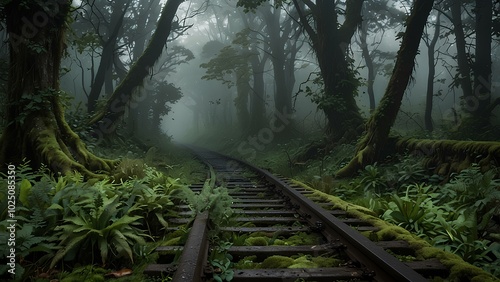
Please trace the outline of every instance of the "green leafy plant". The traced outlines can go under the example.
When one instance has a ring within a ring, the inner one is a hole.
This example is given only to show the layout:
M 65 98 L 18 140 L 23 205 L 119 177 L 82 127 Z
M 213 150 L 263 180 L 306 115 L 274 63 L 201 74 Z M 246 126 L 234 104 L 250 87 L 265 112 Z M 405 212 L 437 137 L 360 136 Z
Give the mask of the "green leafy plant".
M 396 194 L 392 196 L 392 200 L 388 204 L 388 210 L 381 216 L 387 221 L 392 222 L 406 229 L 421 235 L 426 233 L 428 235 L 434 232 L 434 226 L 436 226 L 437 221 L 437 217 L 441 212 L 434 204 L 432 200 L 432 195 L 427 192 L 432 187 L 418 184 L 408 186 L 404 197 L 400 197 Z
M 474 207 L 476 208 L 479 214 L 484 214 L 490 211 L 498 212 L 500 209 L 500 179 L 495 179 L 496 171 L 492 170 L 483 173 L 482 174 L 478 165 L 474 165 L 469 168 L 462 171 L 458 174 L 455 174 L 452 180 L 443 187 L 448 190 L 449 198 L 455 202 L 454 204 L 459 208 Z
M 87 192 L 86 197 L 80 201 L 78 207 L 70 207 L 76 216 L 73 216 L 64 218 L 64 224 L 56 228 L 56 234 L 61 241 L 62 249 L 57 252 L 51 263 L 51 268 L 63 258 L 73 259 L 79 254 L 82 258 L 89 257 L 78 250 L 84 246 L 92 250 L 99 250 L 102 263 L 106 263 L 110 251 L 119 256 L 127 257 L 133 262 L 132 249 L 133 244 L 145 244 L 144 235 L 141 231 L 134 226 L 139 224 L 140 216 L 131 216 L 130 213 L 137 209 L 136 205 L 130 207 L 119 202 L 120 198 L 116 195 L 109 198 L 103 193 L 97 190 Z
M 493 262 L 495 255 L 493 251 L 489 246 L 491 242 L 489 240 L 479 239 L 478 236 L 478 228 L 475 214 L 464 210 L 453 220 L 445 220 L 442 216 L 439 220 L 444 230 L 441 234 L 435 237 L 433 241 L 435 245 L 458 255 L 471 264 L 480 265 Z
M 233 199 L 229 194 L 227 188 L 220 186 L 222 187 L 211 188 L 210 180 L 206 180 L 200 193 L 196 193 L 186 187 L 175 192 L 172 195 L 187 202 L 189 206 L 194 212 L 196 214 L 209 210 L 209 217 L 215 226 L 223 226 L 229 222 L 233 214 L 231 206 Z
M 394 165 L 394 169 L 397 174 L 397 181 L 400 185 L 402 184 L 406 184 L 425 181 L 427 177 L 426 171 L 420 162 L 415 162 L 414 158 L 406 157 L 402 161 L 402 162 Z
M 375 164 L 373 165 L 367 165 L 361 173 L 361 179 L 360 183 L 365 191 L 375 191 L 376 193 L 380 193 L 386 190 L 388 186 L 387 184 L 387 180 L 385 176 Z
M 231 254 L 228 253 L 228 250 L 233 244 L 220 238 L 216 235 L 212 234 L 210 240 L 212 248 L 208 260 L 213 268 L 213 279 L 218 282 L 229 281 L 233 280 L 234 272 L 232 269 L 233 264 L 232 261 L 233 258 Z

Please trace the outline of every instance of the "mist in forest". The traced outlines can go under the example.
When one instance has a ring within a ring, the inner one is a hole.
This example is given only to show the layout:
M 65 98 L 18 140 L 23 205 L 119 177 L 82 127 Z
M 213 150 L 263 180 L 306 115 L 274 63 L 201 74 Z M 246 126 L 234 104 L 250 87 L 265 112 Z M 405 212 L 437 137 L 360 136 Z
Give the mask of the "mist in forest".
M 281 143 L 291 139 L 327 135 L 336 142 L 355 142 L 364 131 L 364 124 L 375 112 L 386 92 L 397 61 L 406 27 L 412 8 L 412 1 L 377 0 L 360 2 L 351 8 L 357 16 L 352 22 L 347 20 L 347 2 L 341 1 L 331 6 L 334 24 L 327 23 L 321 30 L 316 27 L 319 15 L 304 18 L 304 12 L 310 12 L 312 3 L 296 5 L 292 3 L 264 2 L 259 5 L 246 1 L 177 2 L 175 7 L 164 13 L 167 1 L 154 0 L 145 2 L 128 0 L 124 1 L 73 1 L 74 9 L 60 69 L 60 83 L 67 102 L 67 115 L 73 128 L 82 128 L 89 119 L 94 123 L 108 119 L 114 127 L 87 134 L 89 138 L 101 138 L 119 127 L 122 136 L 131 136 L 150 141 L 166 136 L 177 142 L 194 143 L 246 142 L 253 138 L 263 139 L 267 145 Z M 426 19 L 408 85 L 405 90 L 392 131 L 397 135 L 431 138 L 462 138 L 452 134 L 469 131 L 463 138 L 498 139 L 494 136 L 480 137 L 470 130 L 462 127 L 468 116 L 484 120 L 483 125 L 498 126 L 500 113 L 498 84 L 500 56 L 498 45 L 498 18 L 492 12 L 487 35 L 475 27 L 481 23 L 473 2 L 437 1 Z M 335 33 L 339 34 L 339 43 L 332 39 L 330 48 L 317 40 Z M 4 44 L 1 57 L 6 60 L 8 46 Z M 171 22 L 161 20 L 166 15 L 172 18 Z M 141 58 L 153 62 L 142 65 Z M 495 2 L 492 7 L 496 11 L 499 5 Z M 4 96 L 7 83 L 2 83 Z M 2 29 L 2 36 L 6 39 L 6 30 Z M 156 48 L 154 56 L 147 53 Z

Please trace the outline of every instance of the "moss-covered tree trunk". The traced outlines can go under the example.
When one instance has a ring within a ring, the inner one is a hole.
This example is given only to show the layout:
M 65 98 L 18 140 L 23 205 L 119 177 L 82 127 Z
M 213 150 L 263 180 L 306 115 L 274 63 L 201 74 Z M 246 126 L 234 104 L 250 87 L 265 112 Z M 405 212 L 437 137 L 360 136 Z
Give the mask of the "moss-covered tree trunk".
M 95 172 L 110 170 L 114 163 L 108 160 L 104 160 L 96 157 L 89 152 L 82 141 L 70 128 L 64 118 L 64 109 L 60 99 L 59 80 L 59 72 L 61 57 L 63 53 L 66 21 L 69 16 L 71 1 L 60 1 L 11 1 L 3 7 L 5 11 L 7 31 L 9 35 L 9 47 L 10 55 L 6 117 L 9 123 L 2 135 L 0 142 L 0 162 L 2 166 L 8 163 L 20 163 L 24 159 L 30 160 L 33 166 L 47 165 L 52 171 L 65 174 L 78 171 L 89 177 L 99 177 Z
M 360 169 L 369 164 L 376 162 L 381 155 L 384 146 L 388 139 L 390 130 L 398 114 L 403 96 L 411 77 L 421 37 L 429 14 L 435 1 L 431 0 L 416 0 L 413 5 L 412 11 L 407 21 L 407 27 L 400 48 L 392 75 L 384 95 L 374 114 L 370 118 L 367 122 L 366 127 L 367 132 L 358 144 L 357 150 L 354 157 L 349 164 L 337 172 L 337 177 L 346 177 L 354 174 Z
M 363 1 L 358 0 L 356 1 L 347 1 L 346 16 L 346 20 L 340 29 L 336 27 L 337 21 L 333 21 L 330 14 L 336 9 L 334 1 L 317 1 L 319 10 L 317 19 L 318 47 L 316 52 L 321 73 L 323 78 L 325 95 L 321 106 L 328 120 L 327 132 L 335 142 L 344 138 L 348 141 L 354 140 L 358 134 L 354 132 L 364 123 L 354 97 L 357 95 L 358 83 L 348 55 L 348 49 L 352 37 L 356 29 L 362 20 L 361 13 Z

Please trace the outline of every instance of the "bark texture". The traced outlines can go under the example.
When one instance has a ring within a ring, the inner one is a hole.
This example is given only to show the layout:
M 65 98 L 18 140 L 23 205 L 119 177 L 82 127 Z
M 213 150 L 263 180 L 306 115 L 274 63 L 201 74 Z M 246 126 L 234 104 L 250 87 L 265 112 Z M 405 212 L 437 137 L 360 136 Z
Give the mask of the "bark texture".
M 428 16 L 433 6 L 434 1 L 424 0 L 416 0 L 413 5 L 412 11 L 407 21 L 407 26 L 405 34 L 403 36 L 401 45 L 392 75 L 384 95 L 374 114 L 370 118 L 367 122 L 366 127 L 366 133 L 359 143 L 354 157 L 348 165 L 338 171 L 336 177 L 346 177 L 355 174 L 360 169 L 377 161 L 381 155 L 385 143 L 387 142 L 390 130 L 398 114 L 403 96 L 411 77 L 413 71 L 420 41 Z
M 7 31 L 9 35 L 9 48 L 10 54 L 7 105 L 7 118 L 9 125 L 5 128 L 0 141 L 0 162 L 3 166 L 9 163 L 19 164 L 25 159 L 30 160 L 33 168 L 45 163 L 54 173 L 68 174 L 77 171 L 88 177 L 101 177 L 95 172 L 110 171 L 116 162 L 99 158 L 89 152 L 79 137 L 73 132 L 64 119 L 64 109 L 60 99 L 61 93 L 59 89 L 59 75 L 60 63 L 64 48 L 64 44 L 66 21 L 69 15 L 71 1 L 52 1 L 46 2 L 30 1 L 25 5 L 16 1 L 12 1 L 5 6 Z
M 95 124 L 99 122 L 105 127 L 106 131 L 113 131 L 113 126 L 125 112 L 128 104 L 133 101 L 133 95 L 137 88 L 142 86 L 144 80 L 150 73 L 150 71 L 162 53 L 172 28 L 172 22 L 175 16 L 178 7 L 185 0 L 169 0 L 164 7 L 156 29 L 147 48 L 137 61 L 131 68 L 124 80 L 119 84 L 107 102 L 103 110 L 99 112 L 91 119 L 90 124 Z M 135 106 L 135 103 L 131 103 L 131 107 Z
M 320 109 L 324 111 L 328 121 L 327 133 L 332 141 L 348 142 L 356 138 L 363 122 L 360 112 L 355 100 L 357 93 L 358 82 L 350 63 L 348 52 L 352 36 L 362 21 L 361 12 L 364 0 L 346 0 L 345 20 L 342 25 L 338 25 L 337 7 L 335 1 L 325 0 L 319 0 L 315 2 L 309 1 L 304 2 L 310 10 L 310 14 L 314 20 L 314 28 L 309 22 L 309 16 L 298 0 L 293 0 L 294 6 L 298 11 L 300 20 L 309 37 L 316 55 L 324 85 L 324 92 L 322 96 L 314 99 Z

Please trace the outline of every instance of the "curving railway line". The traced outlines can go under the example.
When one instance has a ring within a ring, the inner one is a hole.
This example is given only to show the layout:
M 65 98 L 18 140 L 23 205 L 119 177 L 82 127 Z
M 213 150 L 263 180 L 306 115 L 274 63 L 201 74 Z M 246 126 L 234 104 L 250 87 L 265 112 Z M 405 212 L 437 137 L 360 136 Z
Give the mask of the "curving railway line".
M 402 262 L 391 254 L 409 254 L 411 250 L 406 242 L 393 241 L 381 242 L 373 242 L 364 236 L 359 231 L 373 231 L 374 227 L 356 218 L 348 218 L 346 211 L 331 209 L 331 205 L 308 196 L 311 192 L 282 178 L 244 162 L 210 151 L 198 148 L 190 148 L 210 169 L 209 178 L 213 187 L 224 186 L 233 200 L 231 206 L 234 213 L 230 226 L 215 226 L 211 223 L 209 211 L 198 213 L 192 222 L 192 213 L 187 205 L 178 205 L 180 218 L 172 219 L 173 223 L 183 224 L 190 222 L 190 230 L 184 245 L 160 247 L 155 251 L 165 254 L 169 253 L 171 258 L 148 266 L 144 272 L 149 275 L 172 277 L 172 281 L 179 282 L 207 281 L 215 277 L 232 277 L 232 281 L 427 281 L 430 277 L 447 275 L 447 270 L 436 261 Z M 219 237 L 234 238 L 246 234 L 256 234 L 282 242 L 297 234 L 304 234 L 317 236 L 316 244 L 268 244 L 252 245 L 229 242 L 225 251 L 232 262 L 232 269 L 225 269 L 211 265 L 209 259 L 217 247 L 209 237 L 210 232 L 217 232 Z M 325 258 L 335 258 L 336 263 L 313 268 L 301 267 L 301 263 L 290 267 L 280 267 L 279 257 Z M 259 269 L 235 268 L 239 265 L 234 263 L 248 258 L 267 266 Z M 195 192 L 200 191 L 204 184 L 196 184 L 189 187 Z

